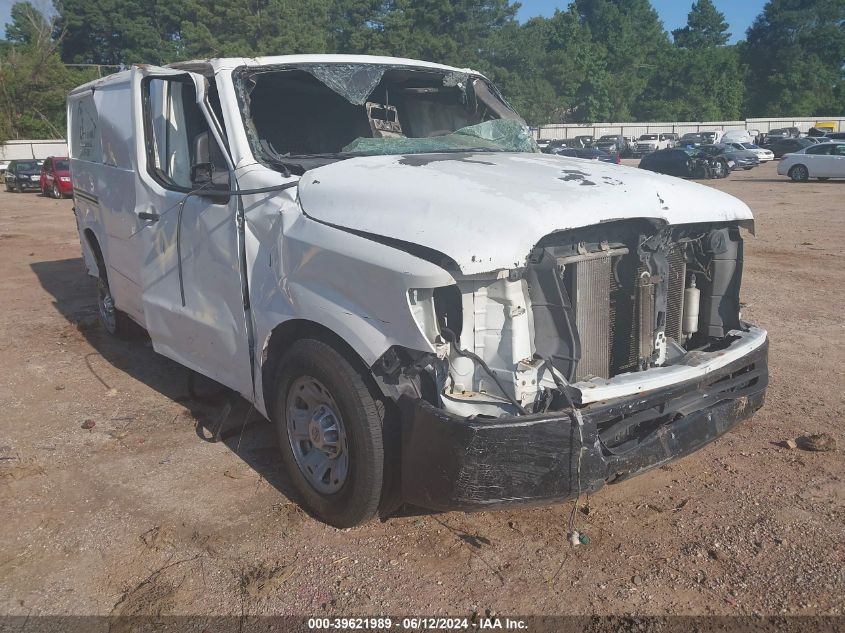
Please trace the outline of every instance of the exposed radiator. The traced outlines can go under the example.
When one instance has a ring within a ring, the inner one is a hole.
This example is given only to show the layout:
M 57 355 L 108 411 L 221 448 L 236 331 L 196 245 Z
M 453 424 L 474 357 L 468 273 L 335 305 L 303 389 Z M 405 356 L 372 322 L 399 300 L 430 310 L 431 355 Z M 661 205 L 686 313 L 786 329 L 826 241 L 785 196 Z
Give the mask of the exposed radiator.
M 683 250 L 678 244 L 674 244 L 667 255 L 669 266 L 669 271 L 667 305 L 667 310 L 665 332 L 667 338 L 673 338 L 676 342 L 680 342 L 681 332 L 686 270 L 686 264 Z
M 593 254 L 591 258 L 567 262 L 565 277 L 575 311 L 575 321 L 581 344 L 581 358 L 576 370 L 576 379 L 595 377 L 606 378 L 638 369 L 641 358 L 649 358 L 653 351 L 653 330 L 656 319 L 655 282 L 635 256 L 624 253 Z M 669 264 L 665 332 L 667 337 L 680 341 L 686 267 L 682 248 L 675 244 L 666 255 Z
M 578 379 L 588 376 L 608 377 L 610 348 L 609 343 L 610 319 L 610 286 L 612 274 L 612 257 L 606 256 L 599 258 L 578 262 L 575 266 L 575 270 L 572 281 L 572 297 L 575 307 L 577 329 L 580 339 L 582 356 L 575 372 Z

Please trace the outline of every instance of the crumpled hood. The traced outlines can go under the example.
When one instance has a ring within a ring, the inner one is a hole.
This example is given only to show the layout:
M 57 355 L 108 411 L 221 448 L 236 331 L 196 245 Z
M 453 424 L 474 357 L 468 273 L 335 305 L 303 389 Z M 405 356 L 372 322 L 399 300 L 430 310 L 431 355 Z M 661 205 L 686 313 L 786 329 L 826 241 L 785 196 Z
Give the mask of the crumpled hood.
M 709 187 L 649 172 L 605 163 L 541 154 L 517 153 L 454 153 L 361 157 L 344 160 L 306 172 L 299 184 L 300 202 L 305 213 L 312 219 L 342 227 L 416 244 L 444 253 L 456 262 L 465 275 L 523 266 L 534 244 L 550 233 L 619 219 L 636 218 L 657 218 L 672 224 L 749 220 L 753 217 L 749 207 L 736 198 Z

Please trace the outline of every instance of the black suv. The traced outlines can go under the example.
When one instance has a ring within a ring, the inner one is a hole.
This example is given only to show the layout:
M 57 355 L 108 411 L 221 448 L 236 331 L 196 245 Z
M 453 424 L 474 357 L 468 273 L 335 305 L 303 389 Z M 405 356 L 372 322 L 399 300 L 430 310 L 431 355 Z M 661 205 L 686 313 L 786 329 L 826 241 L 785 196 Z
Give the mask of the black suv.
M 14 160 L 9 163 L 5 175 L 5 181 L 6 191 L 21 193 L 25 191 L 40 191 L 40 166 L 36 160 Z
M 593 144 L 595 147 L 611 154 L 627 155 L 629 150 L 628 143 L 624 136 L 620 135 L 605 135 Z

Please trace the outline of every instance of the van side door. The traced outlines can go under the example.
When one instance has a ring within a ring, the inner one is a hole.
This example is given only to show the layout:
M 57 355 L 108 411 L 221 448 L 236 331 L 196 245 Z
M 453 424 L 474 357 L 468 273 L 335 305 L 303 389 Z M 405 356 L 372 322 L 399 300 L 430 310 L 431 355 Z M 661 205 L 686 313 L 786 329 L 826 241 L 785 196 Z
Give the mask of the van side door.
M 232 163 L 227 151 L 224 131 L 208 103 L 204 76 L 163 68 L 136 68 L 133 80 L 133 101 L 136 107 L 135 130 L 137 141 L 137 231 L 134 238 L 140 241 L 142 296 L 145 324 L 156 351 L 251 398 L 253 389 L 237 223 L 237 197 L 228 193 L 235 186 Z

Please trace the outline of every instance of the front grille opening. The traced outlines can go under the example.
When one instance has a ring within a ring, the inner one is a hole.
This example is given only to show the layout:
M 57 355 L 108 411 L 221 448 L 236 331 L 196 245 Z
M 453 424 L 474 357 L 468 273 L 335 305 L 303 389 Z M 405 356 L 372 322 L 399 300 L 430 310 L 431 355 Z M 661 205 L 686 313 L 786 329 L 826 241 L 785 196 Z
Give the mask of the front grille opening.
M 646 367 L 654 350 L 653 339 L 656 323 L 656 281 L 634 251 L 628 253 L 614 256 L 597 257 L 569 265 L 565 268 L 564 285 L 573 303 L 582 352 L 576 375 L 579 380 L 593 377 L 610 378 Z M 680 343 L 686 266 L 683 246 L 674 243 L 667 253 L 667 297 L 665 313 L 665 335 Z
M 607 451 L 618 454 L 634 449 L 645 439 L 650 436 L 660 427 L 670 425 L 683 417 L 680 413 L 669 411 L 666 402 L 659 405 L 624 414 L 598 424 L 598 430 L 602 445 Z
M 718 389 L 716 397 L 723 398 L 734 395 L 734 396 L 757 386 L 760 379 L 760 373 L 756 368 L 756 364 L 752 363 L 740 369 L 713 382 L 708 386 L 712 389 Z
M 670 426 L 700 407 L 690 405 L 699 402 L 701 407 L 712 407 L 722 402 L 738 399 L 759 388 L 762 370 L 755 363 L 751 363 L 687 393 L 665 401 L 641 406 L 637 409 L 627 409 L 624 413 L 597 423 L 597 427 L 601 441 L 606 453 L 619 454 L 632 449 L 662 426 Z M 706 401 L 699 395 L 702 391 L 708 394 Z

